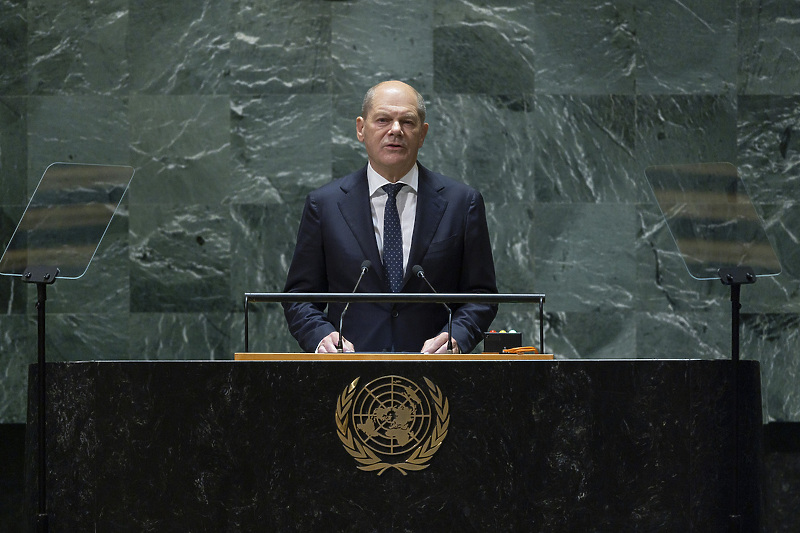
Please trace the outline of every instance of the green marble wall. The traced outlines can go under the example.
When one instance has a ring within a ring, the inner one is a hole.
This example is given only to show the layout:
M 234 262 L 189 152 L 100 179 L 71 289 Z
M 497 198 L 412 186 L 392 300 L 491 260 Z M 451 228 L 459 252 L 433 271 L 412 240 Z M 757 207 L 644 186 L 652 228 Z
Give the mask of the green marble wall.
M 782 275 L 744 288 L 742 357 L 761 360 L 765 420 L 800 420 L 800 140 L 800 1 L 653 2 L 648 0 L 429 1 L 420 2 L 292 0 L 106 1 L 0 0 L 0 239 L 5 246 L 41 173 L 53 161 L 134 165 L 137 172 L 123 208 L 84 279 L 60 281 L 48 290 L 47 347 L 49 360 L 230 358 L 243 348 L 243 292 L 281 290 L 306 192 L 365 163 L 354 132 L 362 91 L 379 80 L 396 77 L 413 83 L 429 100 L 430 132 L 420 156 L 425 165 L 474 185 L 485 194 L 501 292 L 546 292 L 546 344 L 559 358 L 727 358 L 730 353 L 730 292 L 718 282 L 696 282 L 688 276 L 646 184 L 643 169 L 652 164 L 727 160 L 739 166 L 784 266 Z M 25 421 L 25 367 L 36 358 L 35 290 L 7 277 L 0 280 L 0 423 Z M 251 317 L 252 348 L 271 351 L 296 350 L 277 307 L 259 306 Z M 512 304 L 501 309 L 494 327 L 522 329 L 526 342 L 538 343 L 534 310 Z

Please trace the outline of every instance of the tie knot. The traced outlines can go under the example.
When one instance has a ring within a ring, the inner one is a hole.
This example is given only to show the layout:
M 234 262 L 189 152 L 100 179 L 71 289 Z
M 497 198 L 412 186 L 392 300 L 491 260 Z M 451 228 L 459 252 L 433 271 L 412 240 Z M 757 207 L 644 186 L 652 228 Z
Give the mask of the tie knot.
M 385 192 L 386 192 L 390 199 L 394 199 L 399 191 L 405 184 L 403 183 L 396 183 L 392 184 L 387 184 L 382 187 Z

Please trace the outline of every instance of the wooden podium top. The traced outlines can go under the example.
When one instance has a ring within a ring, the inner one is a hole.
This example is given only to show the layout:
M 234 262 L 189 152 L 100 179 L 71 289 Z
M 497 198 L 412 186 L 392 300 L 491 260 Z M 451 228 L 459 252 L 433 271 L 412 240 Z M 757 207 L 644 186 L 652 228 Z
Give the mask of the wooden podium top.
M 520 354 L 498 353 L 464 354 L 432 354 L 410 353 L 363 353 L 353 352 L 326 354 L 310 353 L 249 353 L 235 353 L 234 360 L 239 361 L 348 361 L 352 362 L 363 361 L 519 361 L 542 360 L 554 360 L 553 354 Z

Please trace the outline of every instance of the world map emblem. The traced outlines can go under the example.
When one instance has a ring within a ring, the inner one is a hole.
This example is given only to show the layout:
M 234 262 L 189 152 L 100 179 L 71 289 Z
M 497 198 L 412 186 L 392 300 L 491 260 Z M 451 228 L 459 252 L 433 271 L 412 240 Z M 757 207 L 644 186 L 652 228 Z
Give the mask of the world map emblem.
M 446 436 L 449 424 L 449 404 L 439 388 L 429 378 L 424 378 L 425 388 L 402 376 L 389 375 L 375 379 L 359 389 L 357 377 L 347 386 L 338 399 L 336 410 L 337 434 L 345 449 L 359 464 L 358 468 L 365 471 L 375 471 L 379 475 L 389 469 L 396 469 L 404 475 L 409 471 L 418 471 L 426 468 Z

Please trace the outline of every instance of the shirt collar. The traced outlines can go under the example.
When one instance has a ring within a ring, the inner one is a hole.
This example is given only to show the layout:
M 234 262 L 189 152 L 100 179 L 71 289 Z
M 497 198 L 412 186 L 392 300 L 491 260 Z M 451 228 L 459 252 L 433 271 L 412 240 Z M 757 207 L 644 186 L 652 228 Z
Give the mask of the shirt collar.
M 374 170 L 370 163 L 368 163 L 367 170 L 367 174 L 370 197 L 372 197 L 382 186 L 391 183 Z M 415 164 L 408 173 L 401 178 L 398 182 L 401 182 L 407 185 L 412 191 L 416 193 L 418 189 L 419 172 L 417 164 Z

